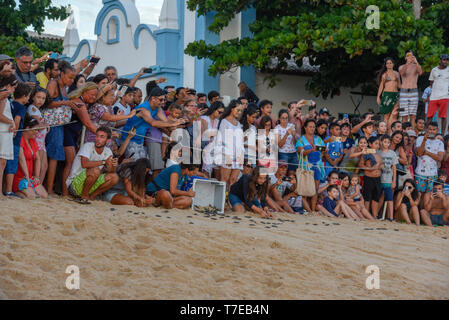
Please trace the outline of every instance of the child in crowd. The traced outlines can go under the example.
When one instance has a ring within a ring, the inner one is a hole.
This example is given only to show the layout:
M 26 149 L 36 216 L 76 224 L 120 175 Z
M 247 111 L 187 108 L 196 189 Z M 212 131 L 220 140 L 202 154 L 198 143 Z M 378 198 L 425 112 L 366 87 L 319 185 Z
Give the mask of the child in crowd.
M 444 182 L 443 191 L 443 192 L 445 195 L 449 195 L 449 184 L 447 183 L 446 183 L 448 176 L 447 172 L 443 170 L 439 169 L 441 170 L 438 170 L 438 179 L 443 182 Z
M 36 88 L 33 92 L 30 99 L 31 104 L 27 107 L 27 114 L 38 121 L 41 127 L 45 127 L 46 125 L 40 110 L 43 106 L 45 108 L 49 101 L 49 96 L 47 90 L 40 88 Z M 40 169 L 39 180 L 43 182 L 48 168 L 48 162 L 45 144 L 45 138 L 47 133 L 49 129 L 45 128 L 38 132 L 35 139 L 38 147 L 38 156 L 40 160 Z
M 323 205 L 324 210 L 320 211 L 324 214 L 330 217 L 340 217 L 342 213 L 346 218 L 359 220 L 358 218 L 354 218 L 350 213 L 345 205 L 344 206 L 343 200 L 339 200 L 341 196 L 339 189 L 336 185 L 330 185 L 327 189 L 327 196 L 324 198 Z
M 362 188 L 360 184 L 360 178 L 357 173 L 350 176 L 350 184 L 346 191 L 345 196 L 345 200 L 347 204 L 359 217 L 368 219 L 373 220 L 374 219 L 368 210 L 365 208 L 362 194 L 361 193 Z M 341 173 L 341 175 L 345 175 L 345 173 Z
M 341 127 L 337 123 L 333 123 L 329 126 L 330 136 L 328 140 L 327 139 L 325 156 L 326 162 L 326 177 L 331 171 L 335 170 L 343 158 L 344 155 L 343 144 L 341 141 Z
M 14 100 L 12 103 L 12 113 L 14 120 L 16 130 L 22 130 L 23 128 L 24 119 L 26 114 L 26 109 L 25 105 L 29 102 L 30 96 L 32 92 L 32 88 L 26 84 L 20 82 L 14 92 Z M 5 196 L 11 196 L 21 198 L 23 197 L 17 195 L 12 191 L 12 187 L 15 173 L 17 173 L 20 149 L 20 145 L 22 136 L 22 131 L 16 131 L 13 141 L 14 149 L 14 160 L 8 160 L 6 166 L 5 171 L 6 175 L 5 184 Z
M 382 170 L 381 177 L 382 191 L 385 203 L 386 203 L 388 211 L 387 220 L 391 222 L 393 219 L 394 208 L 393 205 L 393 191 L 396 187 L 396 166 L 399 162 L 396 154 L 392 149 L 390 151 L 391 137 L 387 135 L 383 135 L 380 139 L 381 143 L 381 148 L 378 152 L 378 154 L 382 159 L 384 165 Z
M 168 109 L 169 114 L 167 117 L 167 121 L 171 123 L 173 123 L 180 119 L 182 114 L 182 108 L 179 104 L 172 103 Z M 177 129 L 175 128 L 164 128 L 160 131 L 162 131 L 162 139 L 161 154 L 165 156 L 167 148 L 170 142 L 170 136 L 173 130 Z
M 372 213 L 375 218 L 377 217 L 379 200 L 382 192 L 381 187 L 381 171 L 383 168 L 383 163 L 382 159 L 380 155 L 376 154 L 379 147 L 379 137 L 370 137 L 368 140 L 368 144 L 369 148 L 364 151 L 364 155 L 360 157 L 359 168 L 364 170 L 364 187 L 362 193 L 365 203 L 365 208 Z

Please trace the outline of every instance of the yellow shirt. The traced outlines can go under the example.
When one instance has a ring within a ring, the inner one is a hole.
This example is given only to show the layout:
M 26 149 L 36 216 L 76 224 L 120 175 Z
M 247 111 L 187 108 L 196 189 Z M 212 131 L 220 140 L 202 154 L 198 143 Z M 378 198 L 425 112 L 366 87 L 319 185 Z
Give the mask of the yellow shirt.
M 41 87 L 45 89 L 46 89 L 48 84 L 49 80 L 46 76 L 44 72 L 41 72 L 37 74 L 36 77 L 39 82 Z

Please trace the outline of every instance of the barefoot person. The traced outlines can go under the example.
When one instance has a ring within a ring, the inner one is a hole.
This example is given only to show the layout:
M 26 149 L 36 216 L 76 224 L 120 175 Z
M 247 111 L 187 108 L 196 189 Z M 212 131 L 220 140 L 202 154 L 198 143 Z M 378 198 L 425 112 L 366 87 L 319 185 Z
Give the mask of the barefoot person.
M 421 67 L 416 58 L 411 50 L 406 51 L 406 64 L 399 66 L 399 72 L 402 79 L 402 83 L 400 91 L 399 104 L 399 116 L 402 117 L 402 122 L 408 121 L 408 117 L 410 117 L 410 121 L 414 130 L 415 126 L 415 123 L 418 106 L 419 98 L 417 81 L 418 83 L 418 78 L 422 73 Z
M 70 194 L 76 198 L 78 203 L 83 204 L 91 204 L 88 200 L 92 200 L 99 195 L 116 185 L 119 179 L 116 173 L 118 159 L 114 158 L 111 150 L 106 145 L 111 138 L 111 129 L 104 127 L 97 128 L 95 142 L 85 143 L 76 156 L 71 169 L 70 174 L 66 182 Z
M 378 72 L 378 78 L 379 88 L 377 98 L 377 102 L 380 107 L 380 113 L 384 115 L 384 119 L 387 124 L 390 117 L 396 118 L 399 94 L 398 89 L 401 88 L 401 84 L 400 77 L 398 72 L 393 70 L 394 62 L 392 58 L 386 58 L 383 65 L 382 69 Z
M 427 125 L 431 122 L 434 115 L 438 110 L 438 117 L 442 119 L 442 124 L 441 131 L 443 135 L 445 134 L 447 117 L 447 112 L 449 101 L 449 69 L 448 65 L 449 59 L 449 55 L 443 53 L 440 57 L 440 63 L 438 67 L 433 68 L 430 74 L 429 79 L 432 90 L 430 97 L 430 101 L 428 106 L 427 117 Z
M 449 225 L 449 202 L 443 192 L 443 181 L 438 181 L 434 183 L 434 187 L 433 192 L 425 194 L 423 202 L 425 207 L 420 212 L 421 218 L 423 223 L 427 226 L 440 225 L 438 226 Z

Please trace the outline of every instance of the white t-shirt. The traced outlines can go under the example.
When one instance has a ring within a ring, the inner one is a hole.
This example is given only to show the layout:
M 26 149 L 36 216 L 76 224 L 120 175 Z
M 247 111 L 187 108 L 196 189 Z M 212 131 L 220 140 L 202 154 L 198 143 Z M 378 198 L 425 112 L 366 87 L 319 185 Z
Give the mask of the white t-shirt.
M 103 152 L 100 154 L 97 153 L 95 149 L 95 143 L 89 142 L 84 144 L 77 154 L 74 160 L 71 170 L 70 174 L 66 182 L 66 186 L 70 186 L 74 178 L 80 174 L 83 170 L 81 163 L 81 156 L 88 158 L 89 161 L 100 161 L 107 160 L 110 156 L 114 156 L 112 152 L 108 147 L 104 147 Z M 104 167 L 102 166 L 97 167 L 101 170 Z
M 116 102 L 116 103 L 112 108 L 113 111 L 117 106 L 119 110 L 117 111 L 121 111 L 125 112 L 122 114 L 126 116 L 129 115 L 131 112 L 131 107 L 129 105 L 123 106 L 120 102 L 120 100 Z M 114 114 L 116 114 L 115 111 Z
M 425 155 L 426 156 L 418 156 L 417 165 L 415 172 L 415 174 L 428 177 L 431 176 L 438 176 L 438 166 L 436 161 L 429 156 Z M 434 154 L 438 154 L 440 152 L 444 152 L 444 146 L 443 142 L 437 139 L 432 140 L 428 139 L 425 146 L 425 150 Z M 416 148 L 420 147 L 425 137 L 421 136 L 416 139 Z
M 284 194 L 286 190 L 291 188 L 293 185 L 292 183 L 287 181 L 283 181 L 281 184 L 276 187 L 276 188 L 279 192 L 281 196 L 284 196 Z M 276 174 L 271 174 L 269 175 L 270 181 L 270 186 L 274 185 L 278 180 L 278 178 L 274 175 Z
M 430 81 L 434 81 L 432 87 L 432 92 L 430 96 L 430 100 L 432 101 L 434 100 L 449 99 L 449 66 L 444 69 L 439 69 L 438 67 L 434 67 L 431 72 L 429 78 Z
M 284 144 L 281 148 L 278 149 L 278 152 L 287 153 L 295 153 L 296 151 L 295 145 L 293 143 L 293 136 L 288 133 L 289 136 L 287 138 Z M 283 138 L 289 129 L 292 128 L 295 130 L 295 128 L 294 124 L 290 123 L 288 123 L 287 128 L 284 128 L 279 125 L 278 124 L 275 128 L 275 132 L 280 135 L 279 136 L 279 141 Z
M 39 123 L 42 123 L 44 120 L 41 112 L 39 108 L 35 107 L 34 105 L 30 105 L 27 109 L 27 111 L 28 115 L 33 116 L 39 117 L 38 118 Z M 41 132 L 41 134 L 45 135 L 47 130 L 48 129 L 42 129 Z

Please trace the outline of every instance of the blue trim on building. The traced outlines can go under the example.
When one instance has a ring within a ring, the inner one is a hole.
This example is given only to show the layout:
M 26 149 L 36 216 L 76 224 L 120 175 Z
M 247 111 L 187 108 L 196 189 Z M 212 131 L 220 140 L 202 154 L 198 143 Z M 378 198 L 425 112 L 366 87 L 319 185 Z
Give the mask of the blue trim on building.
M 155 30 L 154 34 L 150 27 L 146 24 L 140 24 L 136 29 L 134 35 L 134 44 L 136 49 L 138 49 L 140 44 L 138 43 L 140 42 L 139 39 L 141 31 L 144 30 L 148 31 L 151 36 L 154 40 L 157 40 L 157 35 Z
M 211 59 L 201 59 L 195 58 L 195 88 L 198 92 L 202 92 L 207 93 L 213 90 L 218 90 L 219 86 L 219 77 L 214 77 L 209 75 L 208 70 L 212 63 Z M 196 17 L 196 30 L 195 39 L 196 41 L 203 40 L 209 44 L 217 45 L 219 42 L 219 34 L 214 33 L 208 30 L 208 28 L 212 22 L 215 14 L 216 13 L 212 12 L 204 16 Z
M 108 13 L 113 10 L 116 9 L 121 10 L 124 15 L 127 27 L 128 25 L 129 27 L 128 17 L 126 11 L 126 10 L 120 1 L 110 0 L 103 0 L 104 5 L 98 14 L 96 20 L 95 25 L 95 29 L 94 31 L 95 35 L 100 36 L 101 34 L 102 26 L 105 19 Z
M 88 40 L 84 39 L 79 44 L 73 56 L 72 57 L 68 57 L 64 58 L 64 60 L 65 60 L 71 63 L 75 61 L 77 59 L 80 52 L 83 46 L 87 44 L 88 48 L 88 55 L 91 55 L 91 51 L 90 44 Z M 60 59 L 63 59 L 63 58 L 61 55 Z
M 111 44 L 118 43 L 120 40 L 120 19 L 116 16 L 111 16 L 108 21 L 107 26 L 107 44 Z M 116 37 L 114 38 L 110 38 L 110 24 L 114 21 L 115 21 L 116 27 Z
M 256 9 L 253 7 L 241 12 L 241 38 L 252 38 L 253 35 L 248 26 L 253 23 L 256 19 Z M 241 67 L 240 72 L 240 80 L 245 82 L 249 88 L 251 88 L 254 92 L 255 86 L 255 68 L 252 66 L 244 66 L 246 67 Z

